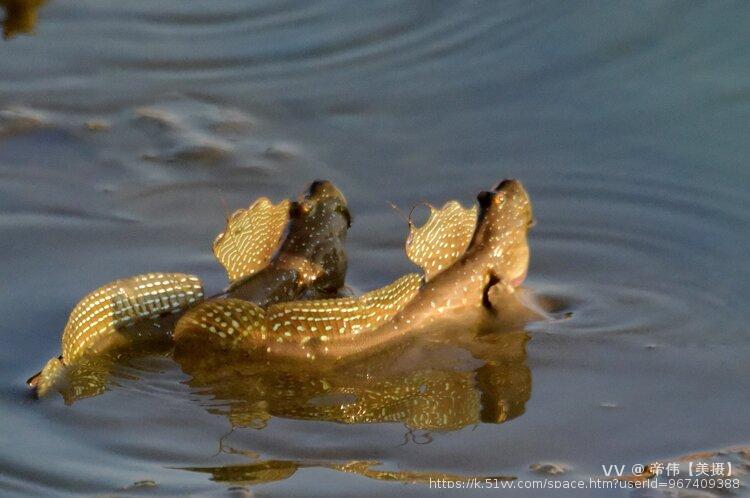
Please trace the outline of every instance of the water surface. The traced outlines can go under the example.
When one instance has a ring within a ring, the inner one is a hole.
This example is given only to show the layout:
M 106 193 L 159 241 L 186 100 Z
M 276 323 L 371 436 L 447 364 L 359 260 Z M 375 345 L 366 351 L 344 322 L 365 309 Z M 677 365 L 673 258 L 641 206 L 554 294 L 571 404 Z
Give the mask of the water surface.
M 74 0 L 31 3 L 0 48 L 0 245 L 2 249 L 0 383 L 0 492 L 9 495 L 236 496 L 248 489 L 259 495 L 438 493 L 423 484 L 401 484 L 434 474 L 533 477 L 532 464 L 555 462 L 567 468 L 566 478 L 601 475 L 601 464 L 635 464 L 750 443 L 749 339 L 750 149 L 750 7 L 747 3 L 394 1 L 376 2 L 222 0 L 217 2 Z M 221 229 L 227 212 L 263 195 L 279 199 L 297 194 L 314 178 L 330 178 L 347 194 L 355 220 L 348 240 L 350 284 L 359 291 L 379 286 L 412 269 L 402 251 L 407 226 L 387 202 L 407 209 L 425 199 L 436 205 L 454 197 L 466 203 L 504 177 L 519 177 L 530 191 L 538 224 L 531 234 L 532 262 L 527 287 L 554 304 L 554 319 L 449 345 L 427 341 L 343 377 L 259 373 L 246 364 L 233 370 L 159 355 L 118 366 L 104 394 L 67 405 L 57 396 L 38 402 L 27 397 L 23 381 L 59 350 L 59 337 L 69 309 L 87 292 L 111 279 L 149 271 L 183 271 L 201 275 L 210 292 L 223 288 L 225 275 L 210 253 L 210 242 Z M 368 413 L 364 399 L 385 393 L 396 398 L 382 413 Z M 8 0 L 0 2 L 10 14 L 25 2 Z

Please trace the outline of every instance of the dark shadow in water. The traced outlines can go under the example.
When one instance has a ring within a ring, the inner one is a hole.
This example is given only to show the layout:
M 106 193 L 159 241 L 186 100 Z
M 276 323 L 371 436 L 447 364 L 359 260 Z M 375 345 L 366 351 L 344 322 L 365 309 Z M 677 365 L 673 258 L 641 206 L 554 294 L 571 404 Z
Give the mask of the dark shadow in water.
M 5 12 L 5 16 L 3 20 L 3 38 L 9 39 L 19 34 L 29 34 L 33 33 L 37 21 L 38 11 L 46 2 L 46 0 L 0 0 L 0 4 Z

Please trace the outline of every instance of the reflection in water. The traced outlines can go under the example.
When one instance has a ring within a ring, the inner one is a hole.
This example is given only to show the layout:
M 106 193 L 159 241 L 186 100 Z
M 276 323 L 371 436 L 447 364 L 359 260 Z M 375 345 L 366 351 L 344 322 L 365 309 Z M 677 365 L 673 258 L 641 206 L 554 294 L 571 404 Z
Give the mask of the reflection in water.
M 38 9 L 46 3 L 46 0 L 0 0 L 0 4 L 5 12 L 5 16 L 3 20 L 3 36 L 7 39 L 11 38 L 18 34 L 29 34 L 33 32 L 37 21 Z
M 525 331 L 506 328 L 510 325 L 484 312 L 473 327 L 447 327 L 424 339 L 336 369 L 324 370 L 276 361 L 266 362 L 235 352 L 221 352 L 178 348 L 173 356 L 190 378 L 189 385 L 197 392 L 211 396 L 206 409 L 211 413 L 226 416 L 233 428 L 248 427 L 262 429 L 271 417 L 326 421 L 350 424 L 395 422 L 404 424 L 414 443 L 426 444 L 433 440 L 429 432 L 418 438 L 413 431 L 453 431 L 480 423 L 499 424 L 522 415 L 531 394 L 531 372 L 527 366 L 525 345 L 529 338 Z M 210 467 L 187 467 L 183 470 L 210 474 L 213 481 L 246 484 L 258 484 L 288 479 L 300 469 L 315 468 L 355 474 L 377 480 L 425 484 L 431 479 L 464 480 L 470 477 L 440 472 L 378 469 L 380 462 L 356 460 L 347 462 L 278 460 L 259 460 L 257 454 L 224 448 L 223 437 L 219 445 L 222 451 L 253 457 L 252 463 Z M 127 351 L 83 358 L 71 373 L 69 385 L 62 392 L 67 403 L 103 392 L 113 369 L 119 364 L 147 352 L 141 347 L 139 351 Z M 476 476 L 477 479 L 510 480 L 513 476 Z M 161 353 L 167 353 L 170 347 L 163 343 Z M 155 346 L 148 353 L 158 352 Z
M 334 368 L 322 368 L 276 360 L 266 361 L 242 352 L 219 351 L 181 347 L 174 352 L 174 359 L 191 378 L 189 385 L 197 391 L 211 396 L 209 412 L 226 416 L 233 427 L 263 428 L 271 417 L 333 421 L 347 424 L 389 422 L 403 423 L 412 430 L 455 430 L 478 423 L 501 423 L 522 415 L 531 393 L 531 373 L 526 364 L 525 345 L 529 337 L 519 326 L 536 316 L 526 308 L 526 301 L 520 299 L 507 302 L 508 317 L 496 317 L 487 312 L 467 320 L 474 327 L 459 326 L 454 322 L 434 331 L 416 343 L 408 343 L 373 356 Z M 84 356 L 70 368 L 66 384 L 59 388 L 67 404 L 105 392 L 113 370 L 135 358 L 157 354 L 168 354 L 172 348 L 170 342 L 156 339 L 131 347 L 115 349 L 107 353 Z M 139 325 L 144 335 L 149 325 L 163 335 L 163 319 Z
M 271 416 L 350 423 L 400 422 L 409 427 L 408 437 L 416 429 L 431 431 L 451 431 L 479 423 L 502 423 L 523 414 L 531 393 L 531 372 L 525 364 L 528 335 L 521 331 L 509 332 L 493 332 L 479 336 L 461 333 L 446 340 L 403 348 L 342 369 L 324 372 L 285 368 L 281 365 L 252 363 L 246 356 L 223 357 L 178 351 L 176 359 L 191 377 L 190 386 L 213 396 L 207 411 L 226 415 L 233 427 L 263 428 Z M 252 485 L 289 479 L 301 468 L 329 469 L 379 480 L 409 483 L 427 483 L 431 480 L 465 480 L 471 477 L 432 471 L 388 470 L 376 468 L 381 462 L 356 460 L 344 463 L 327 461 L 259 460 L 257 454 L 224 448 L 220 441 L 222 452 L 243 454 L 253 459 L 253 463 L 208 467 L 187 467 L 183 470 L 210 474 L 213 481 Z M 476 476 L 477 479 L 512 480 L 514 476 Z M 471 360 L 460 359 L 460 351 L 470 351 Z M 422 444 L 432 441 L 428 432 L 423 441 L 413 441 Z
M 477 315 L 466 314 L 414 341 L 359 361 L 328 369 L 306 364 L 265 361 L 242 352 L 209 350 L 178 346 L 173 357 L 191 378 L 188 383 L 194 391 L 208 396 L 207 409 L 210 413 L 226 416 L 232 427 L 264 428 L 271 417 L 337 422 L 346 424 L 401 423 L 408 428 L 404 443 L 426 444 L 432 441 L 431 431 L 453 431 L 480 423 L 499 424 L 522 415 L 531 394 L 531 372 L 527 366 L 525 345 L 530 336 L 519 327 L 538 314 L 526 308 L 524 300 L 513 298 L 502 307 L 507 313 L 501 317 L 480 308 Z M 355 474 L 377 480 L 424 484 L 432 480 L 464 480 L 470 477 L 440 472 L 378 469 L 379 461 L 258 460 L 258 455 L 224 448 L 223 437 L 218 444 L 222 451 L 252 456 L 253 463 L 210 467 L 185 467 L 189 471 L 210 474 L 213 481 L 247 484 L 259 484 L 287 479 L 303 468 L 315 468 Z M 71 368 L 68 384 L 62 393 L 67 403 L 104 392 L 112 369 L 124 360 L 147 353 L 140 344 L 139 351 L 124 350 L 114 353 L 85 357 Z M 477 479 L 510 480 L 512 476 L 476 476 Z M 417 438 L 415 430 L 429 431 Z M 171 348 L 163 344 L 163 353 Z
M 529 339 L 525 332 L 491 333 L 462 343 L 462 349 L 456 348 L 454 341 L 405 348 L 332 370 L 307 369 L 276 362 L 255 362 L 244 355 L 207 355 L 192 351 L 177 351 L 176 359 L 187 374 L 191 375 L 190 386 L 213 397 L 207 411 L 227 416 L 233 427 L 262 428 L 271 417 L 332 421 L 349 424 L 360 423 L 399 422 L 412 429 L 429 430 L 454 430 L 481 422 L 500 423 L 521 415 L 531 392 L 531 375 L 526 363 L 525 343 Z M 473 357 L 468 360 L 459 358 L 467 349 Z
M 126 365 L 132 361 L 143 357 L 156 355 L 165 356 L 171 351 L 171 344 L 165 341 L 151 341 L 134 348 L 122 348 L 109 352 L 84 356 L 73 364 L 69 366 L 65 380 L 58 388 L 66 404 L 72 404 L 79 400 L 100 395 L 108 389 L 108 385 L 112 382 L 113 372 L 117 369 L 119 378 L 135 378 L 123 373 L 118 367 Z
M 417 483 L 427 484 L 432 480 L 439 480 L 443 479 L 451 481 L 467 480 L 467 476 L 437 472 L 401 471 L 374 469 L 381 463 L 376 461 L 353 461 L 345 463 L 313 462 L 306 462 L 287 460 L 266 460 L 247 464 L 221 466 L 217 467 L 188 467 L 183 470 L 210 474 L 213 481 L 253 485 L 282 480 L 292 477 L 297 470 L 307 468 L 320 468 L 356 474 L 376 480 L 395 481 L 412 484 Z M 511 476 L 483 476 L 475 478 L 481 481 L 486 479 L 495 481 L 516 479 Z

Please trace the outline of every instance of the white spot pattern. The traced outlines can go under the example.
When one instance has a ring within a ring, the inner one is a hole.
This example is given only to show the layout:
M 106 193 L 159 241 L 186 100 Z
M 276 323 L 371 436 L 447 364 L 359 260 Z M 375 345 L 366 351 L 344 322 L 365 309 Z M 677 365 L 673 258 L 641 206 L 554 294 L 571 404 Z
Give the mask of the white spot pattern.
M 186 312 L 177 323 L 174 334 L 175 340 L 182 340 L 192 335 L 209 333 L 224 346 L 233 347 L 242 342 L 244 346 L 253 349 L 271 349 L 273 344 L 289 343 L 297 344 L 304 350 L 311 339 L 328 342 L 342 336 L 350 337 L 379 327 L 398 313 L 417 294 L 423 278 L 417 274 L 407 274 L 390 284 L 365 294 L 358 298 L 344 298 L 281 303 L 272 305 L 265 310 L 252 303 L 236 299 L 218 299 L 202 303 Z M 225 320 L 219 318 L 226 309 L 232 315 Z M 239 323 L 239 327 L 228 324 L 233 320 Z
M 430 206 L 430 216 L 423 226 L 416 228 L 412 226 L 405 246 L 407 257 L 425 271 L 425 281 L 429 281 L 442 271 L 450 266 L 462 256 L 468 247 L 475 229 L 477 214 L 477 207 L 464 208 L 456 200 L 448 201 L 440 210 Z
M 289 200 L 284 200 L 275 206 L 268 198 L 263 197 L 258 199 L 246 209 L 237 210 L 229 217 L 225 230 L 217 236 L 213 244 L 213 251 L 216 257 L 225 269 L 231 284 L 244 279 L 266 267 L 280 244 L 281 238 L 289 218 Z
M 70 315 L 62 336 L 62 352 L 65 363 L 69 364 L 84 354 L 94 346 L 98 340 L 112 334 L 120 327 L 132 324 L 139 320 L 155 318 L 164 313 L 177 311 L 203 299 L 203 289 L 199 278 L 191 275 L 176 273 L 149 273 L 115 281 L 97 289 L 86 296 L 76 305 Z

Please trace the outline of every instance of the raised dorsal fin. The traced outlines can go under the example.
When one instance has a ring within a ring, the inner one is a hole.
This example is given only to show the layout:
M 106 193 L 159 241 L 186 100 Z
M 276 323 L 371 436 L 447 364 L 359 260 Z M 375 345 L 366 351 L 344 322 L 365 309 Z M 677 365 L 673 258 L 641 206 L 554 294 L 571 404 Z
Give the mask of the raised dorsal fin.
M 377 328 L 397 314 L 417 293 L 421 286 L 422 276 L 414 273 L 405 275 L 388 285 L 364 294 L 357 298 L 341 298 L 281 303 L 270 306 L 267 311 L 269 337 L 278 342 L 301 340 L 316 338 L 325 341 L 341 336 L 355 335 Z
M 231 298 L 225 299 L 215 299 L 203 302 L 187 311 L 177 322 L 174 332 L 174 340 L 180 342 L 188 342 L 194 339 L 200 344 L 207 341 L 211 344 L 224 348 L 232 348 L 238 346 L 243 342 L 247 341 L 247 346 L 260 346 L 262 341 L 266 339 L 266 332 L 265 311 L 257 305 L 248 301 Z
M 250 276 L 267 266 L 271 258 L 278 248 L 283 234 L 289 220 L 289 210 L 290 204 L 288 200 L 284 200 L 275 206 L 268 198 L 261 197 L 247 208 L 235 211 L 229 218 L 224 231 L 217 236 L 213 243 L 213 252 L 226 271 L 231 285 Z
M 450 266 L 464 254 L 472 238 L 475 228 L 477 216 L 476 205 L 469 208 L 463 208 L 461 204 L 456 201 L 448 201 L 440 210 L 430 206 L 430 215 L 425 224 L 420 227 L 410 226 L 410 232 L 405 246 L 407 257 L 425 272 L 425 281 L 429 281 L 442 271 Z

